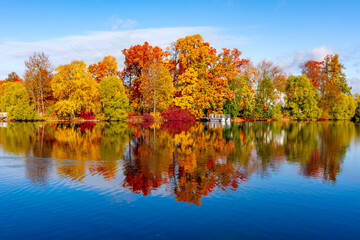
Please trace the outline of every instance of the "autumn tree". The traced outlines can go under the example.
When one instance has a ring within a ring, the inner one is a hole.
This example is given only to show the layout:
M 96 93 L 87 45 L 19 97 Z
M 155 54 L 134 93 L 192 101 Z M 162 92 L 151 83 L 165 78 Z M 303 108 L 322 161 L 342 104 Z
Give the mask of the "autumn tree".
M 323 70 L 323 62 L 322 62 L 310 60 L 304 63 L 305 64 L 300 65 L 301 71 L 302 69 L 302 74 L 306 75 L 311 81 L 311 82 L 315 88 L 320 88 L 320 86 L 322 82 L 324 77 Z
M 10 72 L 5 80 L 7 82 L 22 82 L 22 79 L 16 74 L 18 73 L 12 72 L 11 73 Z
M 255 104 L 253 112 L 251 116 L 248 116 L 251 118 L 261 120 L 265 120 L 272 119 L 276 118 L 279 113 L 279 106 L 276 104 L 275 99 L 275 91 L 274 93 L 275 88 L 273 84 L 272 83 L 270 78 L 266 76 L 265 75 L 263 79 L 262 80 L 258 85 L 256 91 L 255 100 Z
M 45 111 L 46 100 L 52 97 L 52 90 L 50 84 L 53 77 L 52 72 L 52 66 L 48 56 L 43 53 L 34 53 L 25 63 L 26 68 L 25 73 L 25 85 L 30 94 L 31 98 L 36 105 L 36 110 L 44 115 Z
M 33 120 L 36 118 L 34 108 L 30 105 L 30 101 L 28 93 L 22 83 L 16 82 L 7 82 L 0 86 L 0 112 L 8 112 L 8 118 L 12 120 Z
M 175 46 L 176 50 L 175 52 L 178 56 L 173 59 L 178 59 L 178 78 L 176 86 L 177 90 L 176 97 L 174 101 L 177 106 L 190 111 L 190 113 L 197 117 L 201 117 L 206 109 L 217 113 L 222 113 L 222 108 L 225 101 L 233 98 L 232 92 L 229 87 L 228 78 L 234 75 L 226 70 L 235 70 L 231 68 L 222 69 L 222 66 L 235 64 L 241 54 L 236 48 L 232 52 L 226 48 L 222 54 L 216 56 L 216 50 L 206 43 L 200 35 L 194 35 L 178 39 Z
M 339 119 L 343 119 L 348 118 L 351 114 L 354 103 L 354 100 L 350 94 L 351 89 L 348 85 L 345 75 L 343 72 L 344 67 L 339 61 L 339 54 L 333 55 L 327 55 L 323 62 L 323 67 L 322 71 L 323 77 L 321 78 L 320 87 L 321 99 L 319 105 L 323 110 L 323 114 L 322 118 Z M 345 113 L 342 109 L 347 109 L 351 112 Z M 347 104 L 346 106 L 343 104 Z
M 355 93 L 354 98 L 354 99 L 356 103 L 356 108 L 355 113 L 352 119 L 352 121 L 356 122 L 360 122 L 360 95 L 359 93 Z
M 103 58 L 103 61 L 93 64 L 89 65 L 88 70 L 92 75 L 93 78 L 98 82 L 100 82 L 103 78 L 115 75 L 119 75 L 118 66 L 118 64 L 115 57 L 111 56 L 107 56 Z
M 175 46 L 178 54 L 179 67 L 178 96 L 174 99 L 176 105 L 191 112 L 194 116 L 199 117 L 203 115 L 203 109 L 211 107 L 210 100 L 213 90 L 208 79 L 205 78 L 206 74 L 206 70 L 210 63 L 216 61 L 216 54 L 211 54 L 209 45 L 204 42 L 203 38 L 199 35 L 193 35 L 178 39 Z
M 148 70 L 143 72 L 145 73 L 141 75 L 141 86 L 140 91 L 143 97 L 143 107 L 146 112 L 152 112 L 154 113 L 162 111 L 168 108 L 172 103 L 175 90 L 173 86 L 173 80 L 171 76 L 168 68 L 162 63 L 155 62 L 149 66 Z
M 337 98 L 337 100 L 332 107 L 332 109 L 330 113 L 332 115 L 330 115 L 332 119 L 349 119 L 353 117 L 355 113 L 355 111 L 357 107 L 356 101 L 354 99 L 351 95 L 347 95 L 343 93 L 341 93 Z
M 252 112 L 254 105 L 254 90 L 255 82 L 257 75 L 257 71 L 256 69 L 249 60 L 242 59 L 238 62 L 241 64 L 233 64 L 237 61 L 232 61 L 223 67 L 230 70 L 225 71 L 230 89 L 232 92 L 233 99 L 227 99 L 223 106 L 224 112 L 229 114 L 233 117 L 240 115 L 247 117 Z M 222 64 L 219 66 L 223 66 Z M 225 67 L 227 65 L 229 67 Z
M 105 78 L 101 80 L 99 87 L 100 95 L 101 102 L 103 103 L 103 111 L 105 120 L 125 120 L 127 117 L 127 112 L 129 103 L 128 98 L 125 93 L 124 87 L 120 79 L 116 76 L 111 76 Z
M 282 68 L 272 62 L 273 61 L 267 60 L 262 60 L 258 65 L 257 67 L 259 72 L 258 76 L 260 77 L 260 81 L 262 80 L 263 76 L 264 76 L 268 77 L 271 81 L 274 87 L 277 92 L 283 92 L 285 91 L 286 79 L 287 81 L 286 75 Z
M 57 73 L 51 83 L 54 96 L 58 101 L 55 105 L 55 110 L 60 117 L 73 117 L 82 111 L 95 114 L 99 112 L 99 98 L 98 83 L 92 78 L 90 73 L 87 71 L 85 63 L 81 61 L 74 61 L 70 64 L 62 65 L 55 69 Z
M 143 83 L 142 81 L 146 79 L 146 75 L 150 70 L 150 66 L 155 63 L 164 63 L 165 59 L 169 54 L 167 51 L 163 51 L 160 47 L 157 46 L 153 47 L 147 41 L 142 45 L 136 45 L 122 51 L 125 57 L 125 65 L 124 69 L 122 73 L 122 77 L 126 86 L 130 101 L 132 107 L 137 110 L 144 111 L 144 98 L 142 94 L 141 90 Z
M 348 86 L 345 74 L 343 72 L 344 66 L 339 61 L 339 56 L 340 55 L 337 54 L 333 55 L 327 55 L 324 60 L 323 64 L 324 66 L 324 70 L 323 70 L 329 84 L 333 85 L 339 88 L 342 93 L 349 95 L 351 90 L 351 86 Z
M 290 118 L 294 119 L 303 120 L 311 120 L 320 118 L 321 110 L 318 108 L 317 103 L 318 97 L 314 87 L 309 79 L 304 75 L 296 77 L 294 76 L 290 76 L 287 81 L 286 88 L 286 107 L 288 111 Z

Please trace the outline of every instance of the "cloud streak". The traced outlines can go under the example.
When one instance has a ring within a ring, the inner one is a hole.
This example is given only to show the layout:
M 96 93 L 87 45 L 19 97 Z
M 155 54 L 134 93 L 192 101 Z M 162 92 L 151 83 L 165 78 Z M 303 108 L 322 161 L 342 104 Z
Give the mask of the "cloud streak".
M 69 63 L 74 60 L 84 60 L 87 64 L 99 61 L 106 55 L 111 55 L 117 58 L 120 65 L 122 64 L 123 60 L 122 50 L 136 44 L 141 44 L 146 41 L 153 45 L 156 45 L 165 48 L 178 39 L 187 35 L 200 34 L 216 48 L 236 46 L 249 42 L 251 39 L 243 36 L 228 34 L 221 29 L 213 27 L 175 27 L 173 28 L 158 28 L 114 31 L 104 31 L 92 32 L 82 35 L 69 36 L 65 37 L 35 42 L 7 42 L 0 44 L 1 59 L 0 60 L 0 79 L 4 79 L 9 72 L 14 71 L 21 75 L 24 73 L 24 61 L 35 52 L 43 52 L 49 56 L 54 66 Z
M 120 28 L 131 28 L 137 26 L 137 21 L 132 19 L 127 19 L 125 20 L 120 18 L 116 15 L 115 15 L 111 17 L 109 22 L 110 26 L 111 24 L 112 30 L 116 30 Z
M 330 54 L 334 54 L 334 50 L 326 46 L 322 46 L 320 47 L 316 47 L 312 49 L 298 51 L 294 53 L 288 54 L 278 59 L 277 64 L 281 67 L 287 72 L 291 72 L 294 73 L 299 72 L 299 65 L 309 60 L 320 61 L 324 59 L 326 55 Z
M 161 46 L 164 49 L 179 38 L 189 35 L 197 34 L 201 34 L 211 45 L 219 50 L 224 47 L 231 48 L 236 47 L 242 49 L 244 45 L 253 43 L 257 38 L 244 36 L 239 33 L 243 29 L 227 29 L 212 27 L 175 27 L 169 28 L 131 29 L 124 30 L 91 32 L 81 35 L 76 35 L 34 42 L 8 41 L 0 44 L 0 80 L 5 79 L 8 73 L 14 71 L 23 76 L 25 68 L 24 61 L 28 59 L 34 52 L 43 52 L 47 54 L 55 67 L 63 64 L 67 64 L 74 60 L 82 60 L 88 64 L 100 61 L 105 56 L 110 55 L 115 56 L 118 60 L 120 69 L 122 68 L 124 59 L 121 51 L 124 49 L 136 44 L 142 44 L 146 41 L 153 45 Z M 279 53 L 278 57 L 272 60 L 285 69 L 286 72 L 293 74 L 300 74 L 299 64 L 311 59 L 311 60 L 322 61 L 327 54 L 332 54 L 338 52 L 327 46 L 321 46 L 310 49 L 290 52 L 285 54 Z M 345 65 L 346 69 L 345 73 L 353 86 L 353 92 L 360 92 L 359 74 L 360 72 L 360 45 L 356 45 L 340 53 L 341 61 Z

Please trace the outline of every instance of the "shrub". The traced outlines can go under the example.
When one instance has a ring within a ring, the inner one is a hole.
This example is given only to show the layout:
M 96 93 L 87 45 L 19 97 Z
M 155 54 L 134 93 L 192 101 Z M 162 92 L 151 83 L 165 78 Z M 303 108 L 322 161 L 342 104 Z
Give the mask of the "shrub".
M 153 113 L 154 112 L 150 113 L 151 117 L 152 115 L 154 119 L 156 121 L 161 121 L 162 119 L 162 117 L 160 113 L 159 112 Z
M 145 122 L 153 122 L 154 121 L 154 117 L 151 115 L 147 113 L 145 113 L 142 117 Z
M 188 110 L 185 110 L 179 107 L 170 107 L 169 109 L 165 110 L 160 113 L 163 118 L 164 119 L 168 121 L 194 121 L 196 120 L 195 116 L 191 114 Z
M 81 110 L 80 115 L 80 117 L 87 120 L 91 120 L 95 119 L 95 117 L 92 111 L 88 112 L 87 112 L 83 110 Z

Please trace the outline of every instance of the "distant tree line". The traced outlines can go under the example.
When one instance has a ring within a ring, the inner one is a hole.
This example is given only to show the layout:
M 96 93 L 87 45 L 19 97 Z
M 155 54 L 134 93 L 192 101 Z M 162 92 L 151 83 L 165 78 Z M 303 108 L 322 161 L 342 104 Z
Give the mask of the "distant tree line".
M 320 62 L 310 60 L 301 65 L 303 76 L 288 76 L 281 68 L 270 61 L 264 60 L 256 66 L 249 60 L 241 57 L 242 52 L 237 49 L 223 49 L 220 53 L 199 35 L 193 35 L 179 39 L 165 50 L 157 46 L 151 46 L 146 42 L 142 45 L 136 45 L 122 51 L 125 57 L 124 68 L 120 71 L 115 57 L 107 56 L 100 62 L 88 66 L 82 61 L 76 61 L 53 68 L 48 56 L 43 53 L 36 53 L 24 62 L 26 68 L 23 80 L 13 71 L 5 80 L 0 82 L 0 112 L 7 112 L 10 119 L 17 120 L 32 120 L 47 117 L 66 119 L 80 118 L 110 120 L 125 120 L 130 112 L 137 112 L 142 115 L 150 114 L 157 119 L 162 111 L 167 116 L 171 115 L 170 109 L 198 118 L 210 113 L 224 113 L 250 120 L 264 120 L 286 118 L 301 120 L 334 119 L 360 119 L 360 109 L 357 109 L 359 97 L 353 97 L 343 71 L 344 67 L 339 60 L 339 55 L 328 55 Z

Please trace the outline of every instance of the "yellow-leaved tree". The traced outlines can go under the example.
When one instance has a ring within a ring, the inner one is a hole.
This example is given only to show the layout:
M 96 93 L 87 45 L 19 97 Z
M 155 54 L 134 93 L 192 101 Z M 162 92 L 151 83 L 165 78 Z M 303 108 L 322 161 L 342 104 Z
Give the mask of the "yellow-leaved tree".
M 152 112 L 154 113 L 162 111 L 168 108 L 173 102 L 173 98 L 175 90 L 173 86 L 173 80 L 170 73 L 168 68 L 164 64 L 160 62 L 153 62 L 148 68 L 143 71 L 144 73 L 140 76 L 141 80 L 140 91 L 143 97 L 143 107 L 146 112 Z
M 207 76 L 209 67 L 216 61 L 217 57 L 214 49 L 210 48 L 208 43 L 205 43 L 203 39 L 199 34 L 178 39 L 175 45 L 179 67 L 179 80 L 177 86 L 177 96 L 174 101 L 177 106 L 190 111 L 190 113 L 197 117 L 201 117 L 205 108 L 211 108 L 212 105 L 211 100 L 215 93 L 212 85 Z
M 99 82 L 103 79 L 110 76 L 119 75 L 120 73 L 118 70 L 118 64 L 115 57 L 111 56 L 105 56 L 103 59 L 103 61 L 93 64 L 89 65 L 88 70 L 91 74 L 94 79 L 98 82 Z
M 70 64 L 62 65 L 56 68 L 56 74 L 51 83 L 54 97 L 57 101 L 55 105 L 55 110 L 58 116 L 64 118 L 77 116 L 82 112 L 96 114 L 100 111 L 100 106 L 98 84 L 87 70 L 85 62 L 79 61 L 74 61 Z
M 174 82 L 177 88 L 176 97 L 174 101 L 177 106 L 190 111 L 190 113 L 199 118 L 206 112 L 219 113 L 223 113 L 223 106 L 226 101 L 234 99 L 234 91 L 230 89 L 229 82 L 240 73 L 240 67 L 248 62 L 248 60 L 240 59 L 241 52 L 236 49 L 232 50 L 224 49 L 224 52 L 218 55 L 216 53 L 216 49 L 210 47 L 210 44 L 204 41 L 200 34 L 178 39 L 175 45 L 175 50 L 172 59 L 177 59 L 172 61 L 176 70 L 176 76 L 174 76 Z

